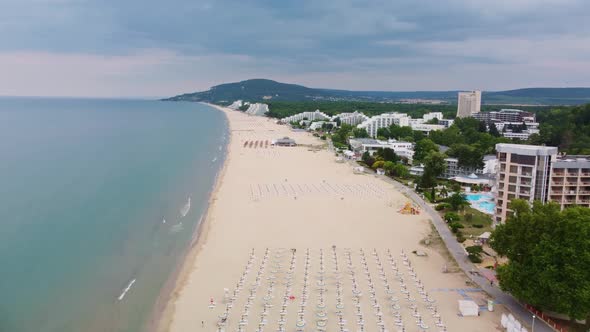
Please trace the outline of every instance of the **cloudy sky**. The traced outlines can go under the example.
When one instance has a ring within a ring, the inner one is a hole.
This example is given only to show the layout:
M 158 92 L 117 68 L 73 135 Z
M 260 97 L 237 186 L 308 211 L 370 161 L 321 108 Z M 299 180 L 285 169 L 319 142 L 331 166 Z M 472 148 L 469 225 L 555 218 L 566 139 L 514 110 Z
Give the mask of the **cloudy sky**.
M 0 0 L 0 95 L 103 96 L 163 96 L 206 89 L 216 84 L 253 78 L 267 78 L 315 87 L 363 90 L 443 90 L 470 89 L 499 90 L 523 87 L 540 87 L 590 86 L 590 0 L 239 0 L 175 0 L 163 1 L 141 0 Z

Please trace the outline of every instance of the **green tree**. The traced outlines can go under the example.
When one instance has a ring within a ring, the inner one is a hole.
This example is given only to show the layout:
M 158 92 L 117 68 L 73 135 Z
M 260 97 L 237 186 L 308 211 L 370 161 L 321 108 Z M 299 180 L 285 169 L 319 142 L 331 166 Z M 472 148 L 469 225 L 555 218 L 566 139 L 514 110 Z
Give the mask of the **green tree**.
M 393 168 L 393 175 L 398 177 L 401 178 L 407 178 L 411 175 L 410 174 L 408 167 L 398 163 L 399 164 L 395 164 Z
M 413 131 L 411 127 L 407 126 L 405 126 L 401 127 L 394 124 L 389 127 L 389 130 L 391 137 L 400 140 L 401 138 L 408 137 L 413 137 Z
M 460 216 L 456 213 L 454 212 L 446 212 L 443 218 L 445 221 L 450 223 L 451 222 L 459 221 L 460 220 Z
M 452 210 L 457 211 L 463 210 L 466 206 L 469 206 L 469 203 L 466 198 L 464 194 L 457 192 L 456 192 L 445 200 L 449 203 L 452 209 Z
M 375 159 L 372 156 L 368 151 L 366 151 L 362 154 L 361 159 L 364 163 L 370 167 L 371 166 L 375 163 Z
M 385 167 L 384 166 L 384 164 L 385 162 L 381 160 L 377 160 L 379 161 L 375 161 L 372 165 L 371 168 L 376 169 Z
M 391 148 L 378 148 L 376 152 L 375 153 L 376 155 L 382 157 L 384 161 L 387 161 L 398 162 L 400 159 Z
M 420 180 L 420 186 L 423 188 L 431 188 L 431 195 L 433 200 L 435 199 L 434 194 L 434 188 L 436 185 L 436 180 L 446 169 L 445 155 L 439 152 L 435 151 L 431 151 L 424 159 L 424 172 Z
M 380 137 L 386 138 L 386 139 L 391 137 L 391 135 L 388 128 L 379 128 L 377 131 L 377 136 Z
M 354 128 L 352 131 L 353 136 L 356 138 L 368 138 L 369 136 L 368 132 L 363 128 Z
M 393 175 L 394 169 L 396 164 L 395 163 L 390 161 L 385 161 L 387 162 L 384 162 L 383 168 L 389 175 Z
M 500 137 L 501 135 L 498 130 L 495 124 L 494 123 L 490 123 L 489 128 L 489 134 L 495 137 Z
M 426 156 L 431 152 L 438 152 L 439 150 L 437 145 L 432 140 L 428 139 L 422 139 L 415 144 L 414 150 L 414 154 L 413 159 L 418 162 L 422 162 L 424 161 Z
M 458 158 L 458 165 L 462 167 L 467 167 L 474 168 L 478 169 L 483 167 L 483 152 L 479 149 L 474 146 L 469 145 L 465 144 L 453 144 L 447 154 L 450 156 Z
M 440 194 L 441 196 L 446 198 L 448 195 L 448 191 L 446 187 L 447 186 L 443 186 L 440 191 Z
M 560 211 L 560 206 L 554 203 L 542 204 L 536 201 L 531 208 L 528 202 L 523 200 L 513 200 L 510 205 L 514 213 L 505 224 L 497 226 L 491 237 L 491 245 L 498 254 L 505 256 L 509 259 L 508 263 L 499 267 L 497 271 L 502 289 L 509 292 L 520 300 L 542 309 L 566 314 L 572 319 L 586 319 L 586 329 L 590 329 L 590 208 L 574 207 Z

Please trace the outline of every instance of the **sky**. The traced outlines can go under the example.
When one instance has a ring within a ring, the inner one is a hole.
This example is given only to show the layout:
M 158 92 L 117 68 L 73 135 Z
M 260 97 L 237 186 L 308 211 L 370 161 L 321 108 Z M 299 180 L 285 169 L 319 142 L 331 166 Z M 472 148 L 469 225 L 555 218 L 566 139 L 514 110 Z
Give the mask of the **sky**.
M 590 87 L 590 0 L 224 0 L 0 0 L 0 95 L 128 97 L 159 97 L 204 90 L 217 84 L 255 78 L 266 78 L 313 87 L 356 90 L 402 91 L 479 89 L 486 90 L 503 90 L 527 87 Z

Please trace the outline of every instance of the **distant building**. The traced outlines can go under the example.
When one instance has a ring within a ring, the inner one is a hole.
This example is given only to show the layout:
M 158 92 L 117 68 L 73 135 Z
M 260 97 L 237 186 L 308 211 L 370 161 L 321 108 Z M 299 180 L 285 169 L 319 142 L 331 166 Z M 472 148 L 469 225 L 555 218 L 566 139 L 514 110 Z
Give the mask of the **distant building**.
M 414 176 L 422 176 L 424 173 L 424 166 L 425 165 L 421 164 L 417 166 L 412 166 L 409 171 L 410 174 Z
M 416 131 L 420 131 L 427 135 L 432 131 L 440 130 L 444 130 L 446 128 L 444 125 L 438 124 L 414 123 L 416 124 L 411 124 L 411 126 L 412 130 Z
M 446 128 L 448 128 L 453 125 L 454 121 L 453 119 L 439 119 L 438 123 L 439 125 L 443 125 Z
M 241 100 L 237 100 L 232 103 L 232 104 L 228 106 L 228 108 L 233 110 L 237 110 L 243 105 L 243 101 Z
M 247 109 L 245 113 L 252 115 L 258 115 L 262 116 L 263 115 L 269 111 L 268 104 L 256 103 L 254 104 L 250 104 L 249 108 Z
M 319 120 L 330 121 L 331 117 L 324 113 L 318 110 L 317 110 L 313 112 L 304 112 L 300 113 L 281 119 L 281 123 L 290 123 L 295 122 L 299 123 L 300 121 L 307 120 L 311 121 L 315 120 Z
M 316 122 L 311 122 L 309 125 L 309 130 L 313 130 L 320 129 L 324 126 L 322 125 L 330 125 L 334 128 L 337 127 L 337 123 L 336 122 L 328 121 L 314 121 Z
M 468 167 L 459 166 L 459 160 L 456 158 L 445 158 L 446 166 L 446 170 L 441 177 L 449 179 L 455 177 L 468 176 L 473 174 L 490 178 L 491 177 L 495 177 L 495 169 L 497 162 L 496 155 L 487 155 L 483 157 L 484 162 L 484 166 L 482 168 Z
M 380 148 L 388 148 L 392 150 L 400 157 L 408 159 L 410 162 L 412 159 L 414 154 L 413 147 L 413 143 L 409 142 L 404 142 L 393 140 L 383 141 L 374 139 L 364 138 L 356 138 L 354 139 L 350 139 L 349 142 L 354 152 L 358 154 L 363 154 L 364 152 L 368 152 L 372 155 Z
M 481 108 L 481 91 L 475 90 L 476 91 L 464 92 L 458 92 L 458 101 L 457 118 L 469 117 L 475 114 L 480 112 Z
M 357 111 L 350 113 L 341 113 L 336 115 L 331 118 L 332 121 L 335 121 L 336 118 L 339 118 L 341 122 L 342 123 L 353 126 L 356 126 L 360 124 L 369 119 L 369 117 L 368 117 L 362 113 Z
M 520 110 L 516 109 L 501 109 L 500 111 L 482 112 L 472 114 L 472 117 L 485 122 L 488 126 L 490 123 L 503 122 L 519 123 L 528 122 L 535 122 L 535 116 L 533 113 Z
M 278 139 L 271 142 L 272 145 L 279 146 L 285 146 L 292 147 L 297 145 L 295 141 L 295 140 L 292 139 L 288 137 L 285 137 Z
M 369 136 L 373 138 L 377 136 L 377 131 L 382 128 L 387 128 L 394 124 L 401 127 L 404 126 L 409 126 L 410 120 L 411 119 L 407 114 L 394 112 L 395 113 L 386 113 L 375 116 L 372 117 L 362 123 L 358 125 L 358 128 L 363 128 L 368 132 Z
M 513 199 L 524 199 L 530 202 L 534 200 L 547 201 L 550 175 L 550 166 L 557 158 L 558 149 L 555 147 L 509 144 L 497 144 L 496 148 L 499 168 L 497 173 L 497 177 L 495 222 L 499 223 L 505 222 L 508 215 L 513 212 L 509 208 L 509 202 Z

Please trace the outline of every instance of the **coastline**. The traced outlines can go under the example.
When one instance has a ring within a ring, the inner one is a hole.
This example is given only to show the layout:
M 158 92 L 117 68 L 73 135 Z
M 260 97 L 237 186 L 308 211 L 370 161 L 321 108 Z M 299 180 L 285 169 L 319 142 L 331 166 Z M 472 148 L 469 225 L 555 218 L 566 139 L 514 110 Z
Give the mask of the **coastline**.
M 172 294 L 158 327 L 158 331 L 184 332 L 202 325 L 208 330 L 218 321 L 226 300 L 223 294 L 231 289 L 240 275 L 248 253 L 259 258 L 264 250 L 274 250 L 275 256 L 287 248 L 296 249 L 299 261 L 303 260 L 305 251 L 309 249 L 314 257 L 331 248 L 344 258 L 349 250 L 377 250 L 381 255 L 419 250 L 425 252 L 427 258 L 412 258 L 412 266 L 420 271 L 421 280 L 433 294 L 434 300 L 440 304 L 439 310 L 450 330 L 488 331 L 497 328 L 502 310 L 500 306 L 492 313 L 486 313 L 483 318 L 458 318 L 456 314 L 457 301 L 463 297 L 454 290 L 464 290 L 466 277 L 463 273 L 443 272 L 449 261 L 434 248 L 423 245 L 423 240 L 431 236 L 432 224 L 428 216 L 400 214 L 399 210 L 408 202 L 408 198 L 392 184 L 370 174 L 355 175 L 349 163 L 338 163 L 331 151 L 316 148 L 323 142 L 306 132 L 293 132 L 288 127 L 279 125 L 267 118 L 248 115 L 213 106 L 224 112 L 229 122 L 230 134 L 226 159 L 203 225 L 203 231 L 186 257 Z M 298 147 L 263 147 L 262 142 L 287 136 L 297 140 Z M 240 322 L 238 308 L 228 321 L 230 325 Z M 484 303 L 485 293 L 468 294 L 479 302 Z M 412 312 L 403 308 L 404 321 L 413 321 Z M 335 325 L 337 312 L 331 310 L 326 317 Z M 297 315 L 292 311 L 286 319 L 294 325 Z M 348 312 L 344 318 L 353 323 L 355 319 L 353 312 Z M 242 307 L 247 300 L 237 297 L 237 306 Z M 293 274 L 296 280 L 303 279 L 303 271 Z M 278 312 L 274 312 L 270 319 L 276 322 Z M 294 292 L 300 292 L 300 285 L 295 287 Z M 279 302 L 273 302 L 273 307 L 279 307 Z M 257 305 L 254 316 L 261 310 Z M 377 268 L 372 266 L 373 273 L 378 273 Z M 353 287 L 346 281 L 345 288 Z M 363 305 L 370 305 L 367 298 Z M 366 331 L 377 331 L 368 327 Z
M 225 150 L 222 166 L 216 176 L 215 182 L 210 194 L 206 208 L 201 217 L 201 219 L 193 233 L 191 241 L 185 252 L 179 261 L 177 268 L 169 277 L 161 291 L 150 319 L 147 323 L 146 331 L 151 332 L 168 332 L 175 312 L 175 304 L 181 291 L 187 282 L 195 260 L 205 241 L 210 227 L 211 208 L 215 201 L 224 176 L 227 170 L 229 159 L 232 139 L 231 124 L 225 111 L 220 107 L 213 104 L 203 103 L 223 113 L 227 126 L 227 132 L 228 138 L 225 145 Z

